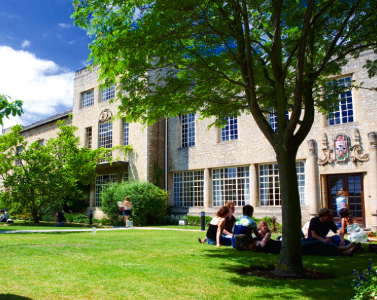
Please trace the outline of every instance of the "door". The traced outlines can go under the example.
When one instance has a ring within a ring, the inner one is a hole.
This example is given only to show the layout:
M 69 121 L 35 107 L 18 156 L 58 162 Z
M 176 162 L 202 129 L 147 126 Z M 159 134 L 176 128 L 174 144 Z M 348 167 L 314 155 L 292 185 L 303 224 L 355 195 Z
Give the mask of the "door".
M 346 174 L 328 175 L 328 192 L 330 209 L 336 212 L 336 205 L 335 200 L 337 196 L 337 193 L 339 190 L 343 190 L 347 192 L 347 197 L 348 208 L 351 214 L 354 216 L 361 227 L 365 227 L 364 203 L 363 178 L 363 174 L 359 173 L 360 174 Z M 334 218 L 334 221 L 339 221 L 339 218 Z

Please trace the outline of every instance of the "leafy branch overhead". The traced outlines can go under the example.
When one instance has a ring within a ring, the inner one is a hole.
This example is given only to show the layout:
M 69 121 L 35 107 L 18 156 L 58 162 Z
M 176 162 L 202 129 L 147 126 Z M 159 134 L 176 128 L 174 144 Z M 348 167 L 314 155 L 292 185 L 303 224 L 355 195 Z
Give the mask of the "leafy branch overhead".
M 9 119 L 10 115 L 14 116 L 18 115 L 20 117 L 23 112 L 22 106 L 23 102 L 24 101 L 19 100 L 11 101 L 11 97 L 4 95 L 0 95 L 0 124 L 3 125 L 3 118 L 5 117 Z

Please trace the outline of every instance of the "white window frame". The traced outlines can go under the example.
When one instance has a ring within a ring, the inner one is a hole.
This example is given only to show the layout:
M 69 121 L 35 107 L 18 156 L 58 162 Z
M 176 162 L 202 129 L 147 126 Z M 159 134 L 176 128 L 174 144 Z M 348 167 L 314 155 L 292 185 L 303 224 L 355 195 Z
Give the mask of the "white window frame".
M 181 115 L 181 147 L 184 148 L 188 147 L 195 146 L 195 114 L 191 113 L 189 114 Z
M 250 203 L 250 166 L 239 166 L 237 167 L 232 167 L 217 169 L 212 169 L 212 196 L 213 206 L 222 206 L 229 201 L 233 201 L 235 205 L 241 207 Z
M 85 129 L 85 138 L 86 146 L 87 148 L 92 149 L 93 135 L 93 131 L 91 126 L 86 128 Z
M 189 207 L 204 206 L 204 170 L 199 170 L 197 171 L 193 171 L 179 172 L 173 173 L 173 200 L 174 206 L 179 207 Z
M 225 127 L 221 128 L 221 141 L 225 141 L 238 139 L 238 119 L 234 117 L 226 117 L 227 121 L 227 125 Z
M 93 90 L 86 91 L 82 93 L 81 98 L 81 107 L 83 108 L 88 107 L 94 105 L 94 89 L 91 89 Z
M 258 176 L 259 202 L 260 206 L 281 206 L 280 186 L 279 171 L 277 163 L 263 164 L 258 165 Z M 298 184 L 298 188 L 300 200 L 301 205 L 306 205 L 306 188 L 305 161 L 296 161 L 296 168 Z
M 99 129 L 98 134 L 99 134 L 98 138 L 99 144 L 99 148 L 103 147 L 104 148 L 112 148 L 113 140 L 113 125 L 110 120 L 106 122 L 102 123 L 99 123 Z
M 113 182 L 117 182 L 117 174 L 111 174 L 109 175 L 100 175 L 96 176 L 95 183 L 95 207 L 101 207 L 101 201 L 100 196 L 102 192 L 108 183 Z
M 353 100 L 352 90 L 347 92 L 344 94 L 340 94 L 337 109 L 330 113 L 328 117 L 328 125 L 330 126 L 350 123 L 355 122 L 355 117 L 354 113 Z M 351 85 L 352 81 L 352 76 L 347 76 L 345 77 L 328 82 L 328 84 L 332 84 L 335 81 L 337 81 L 339 85 L 343 86 L 347 84 Z
M 123 144 L 124 146 L 129 145 L 129 124 L 124 118 L 123 120 Z
M 105 87 L 101 92 L 101 101 L 106 101 L 115 98 L 115 87 L 112 83 L 111 86 L 109 88 Z

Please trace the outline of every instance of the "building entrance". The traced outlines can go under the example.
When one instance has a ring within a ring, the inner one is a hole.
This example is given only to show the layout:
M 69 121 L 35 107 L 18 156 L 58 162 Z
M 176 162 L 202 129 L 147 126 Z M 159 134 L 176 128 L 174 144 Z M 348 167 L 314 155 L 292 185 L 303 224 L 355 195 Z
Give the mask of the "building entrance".
M 336 205 L 335 200 L 337 196 L 337 192 L 340 190 L 347 191 L 347 197 L 348 208 L 351 214 L 354 216 L 361 227 L 365 227 L 364 197 L 363 182 L 363 173 L 357 174 L 345 174 L 329 175 L 327 176 L 328 184 L 328 190 L 329 208 L 336 212 Z M 339 218 L 334 218 L 334 221 L 339 221 Z

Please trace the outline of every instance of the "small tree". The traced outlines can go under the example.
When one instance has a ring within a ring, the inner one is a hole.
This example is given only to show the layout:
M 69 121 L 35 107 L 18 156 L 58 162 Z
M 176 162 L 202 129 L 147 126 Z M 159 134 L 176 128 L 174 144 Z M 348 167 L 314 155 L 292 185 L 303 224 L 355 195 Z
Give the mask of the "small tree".
M 10 97 L 6 95 L 0 95 L 0 124 L 3 125 L 3 119 L 4 117 L 9 118 L 10 115 L 14 116 L 18 115 L 19 117 L 23 112 L 22 106 L 23 102 L 20 100 L 11 101 Z
M 63 125 L 61 121 L 57 137 L 50 139 L 44 146 L 34 141 L 29 147 L 20 133 L 22 125 L 13 126 L 9 134 L 0 136 L 0 175 L 2 179 L 3 192 L 1 196 L 2 205 L 12 207 L 13 212 L 24 212 L 31 213 L 34 222 L 38 223 L 42 216 L 62 206 L 63 202 L 81 200 L 85 197 L 80 188 L 81 184 L 91 184 L 95 176 L 96 163 L 106 155 L 111 149 L 99 149 L 93 150 L 86 148 L 79 148 L 79 138 L 74 135 L 75 127 Z
M 113 183 L 101 193 L 102 209 L 115 225 L 118 219 L 119 209 L 117 205 L 117 201 L 123 202 L 126 196 L 130 196 L 130 201 L 132 205 L 132 212 L 131 219 L 136 226 L 151 225 L 158 224 L 163 218 L 166 215 L 167 207 L 166 207 L 168 196 L 167 192 L 159 188 L 151 182 L 145 181 L 140 181 L 136 180 L 131 182 L 123 182 L 120 184 Z

